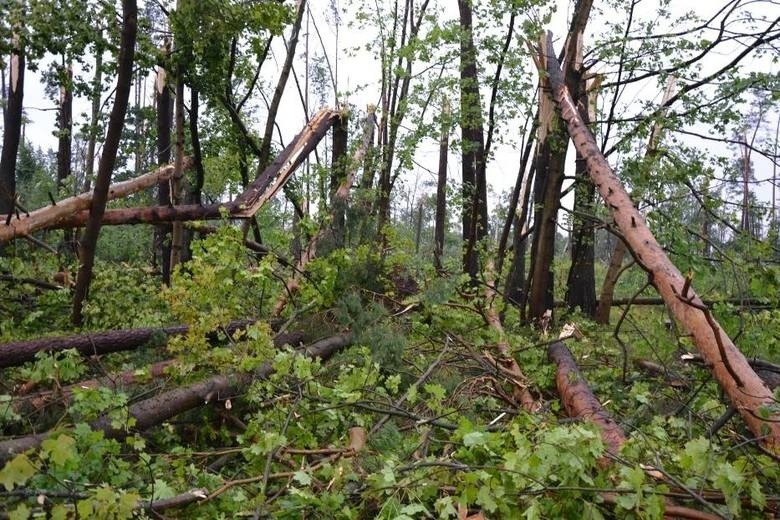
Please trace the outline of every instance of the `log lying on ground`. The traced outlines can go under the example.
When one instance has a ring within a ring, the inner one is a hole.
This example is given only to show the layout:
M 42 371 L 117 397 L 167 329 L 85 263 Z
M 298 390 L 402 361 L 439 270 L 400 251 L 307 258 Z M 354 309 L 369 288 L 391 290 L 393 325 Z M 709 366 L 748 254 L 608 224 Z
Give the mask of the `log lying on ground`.
M 740 414 L 750 430 L 771 451 L 780 452 L 780 413 L 771 413 L 774 402 L 772 393 L 750 366 L 743 355 L 720 326 L 691 286 L 690 280 L 685 278 L 669 259 L 651 232 L 642 215 L 634 206 L 628 194 L 601 152 L 592 134 L 582 120 L 566 86 L 552 44 L 552 34 L 548 33 L 546 39 L 542 39 L 540 62 L 544 64 L 555 99 L 572 140 L 580 155 L 585 158 L 589 174 L 611 212 L 616 225 L 625 238 L 638 264 L 650 274 L 653 284 L 674 316 L 691 334 L 697 348 L 716 379 Z
M 255 372 L 247 374 L 218 375 L 202 381 L 167 391 L 145 400 L 135 403 L 128 407 L 128 415 L 136 421 L 132 430 L 115 426 L 115 418 L 103 416 L 91 423 L 90 427 L 97 431 L 103 431 L 107 438 L 123 439 L 134 431 L 143 431 L 160 424 L 180 414 L 207 404 L 241 395 L 254 380 L 267 378 L 274 372 L 271 364 L 266 364 Z M 17 454 L 38 447 L 47 438 L 55 432 L 49 432 L 30 435 L 0 442 L 0 462 L 5 462 Z M 327 359 L 339 350 L 351 344 L 352 336 L 347 332 L 314 343 L 301 351 L 309 357 Z
M 625 435 L 620 427 L 610 416 L 593 394 L 581 373 L 568 348 L 561 342 L 555 342 L 548 347 L 548 359 L 557 365 L 556 378 L 556 385 L 568 416 L 590 422 L 596 425 L 599 429 L 606 448 L 609 453 L 614 455 L 618 454 L 622 446 L 626 441 Z
M 15 402 L 17 414 L 27 402 L 32 409 L 39 410 L 57 400 L 67 405 L 75 389 L 107 387 L 115 390 L 142 383 L 148 379 L 156 379 L 164 376 L 167 368 L 175 364 L 176 359 L 168 359 L 150 365 L 143 376 L 135 369 L 107 375 L 99 378 L 74 383 L 55 390 L 46 390 L 27 395 L 21 392 L 18 394 L 23 397 Z M 276 348 L 280 348 L 286 345 L 297 347 L 302 343 L 304 336 L 302 332 L 286 332 L 274 336 L 273 343 Z
M 748 358 L 748 362 L 758 375 L 772 391 L 780 386 L 780 366 L 764 360 L 756 358 Z M 682 361 L 700 364 L 706 364 L 701 355 L 692 355 L 686 354 L 681 357 Z
M 93 192 L 86 192 L 74 197 L 62 200 L 51 206 L 39 209 L 27 214 L 20 214 L 17 219 L 15 215 L 9 220 L 7 215 L 0 215 L 0 242 L 29 235 L 37 230 L 55 228 L 74 215 L 84 211 L 87 216 L 92 200 Z M 108 192 L 108 200 L 112 200 L 125 197 L 156 185 L 160 182 L 169 179 L 173 173 L 174 169 L 173 165 L 166 165 L 139 177 L 111 185 Z M 183 168 L 188 169 L 192 164 L 191 158 L 186 157 Z
M 33 360 L 38 352 L 57 352 L 69 349 L 75 349 L 83 356 L 99 355 L 135 349 L 151 341 L 153 338 L 163 336 L 167 337 L 186 334 L 189 329 L 186 325 L 169 326 L 171 327 L 126 329 L 69 336 L 62 336 L 13 342 L 0 345 L 0 368 L 14 367 Z M 258 320 L 247 319 L 233 321 L 224 327 L 224 331 L 231 334 L 256 322 Z
M 760 308 L 776 308 L 777 306 L 755 298 L 724 298 L 722 299 L 705 299 L 701 302 L 708 307 L 718 304 L 729 304 L 741 307 Z M 638 298 L 620 298 L 610 300 L 610 305 L 615 306 L 632 305 L 643 306 L 664 305 L 666 304 L 663 298 L 642 297 Z M 564 307 L 568 304 L 563 301 L 556 301 L 554 307 Z M 600 300 L 597 300 L 597 304 L 600 304 Z
M 234 201 L 220 204 L 202 205 L 195 204 L 171 206 L 159 206 L 136 208 L 107 209 L 101 221 L 101 225 L 152 224 L 212 219 L 226 218 L 237 219 L 251 218 L 268 200 L 274 197 L 313 150 L 340 116 L 340 112 L 330 109 L 323 109 L 314 116 L 304 128 L 279 155 Z M 78 212 L 59 222 L 57 226 L 50 227 L 65 228 L 82 226 L 88 220 L 88 212 Z
M 539 409 L 540 405 L 528 389 L 528 380 L 520 368 L 512 353 L 502 324 L 494 305 L 497 296 L 494 280 L 489 280 L 486 284 L 485 296 L 486 300 L 485 318 L 490 326 L 499 334 L 499 340 L 496 347 L 500 356 L 496 363 L 490 363 L 496 365 L 500 364 L 502 370 L 511 380 L 513 384 L 513 397 L 528 413 L 536 413 Z M 494 272 L 494 265 L 489 261 L 488 272 Z M 486 352 L 485 357 L 491 361 L 491 356 Z

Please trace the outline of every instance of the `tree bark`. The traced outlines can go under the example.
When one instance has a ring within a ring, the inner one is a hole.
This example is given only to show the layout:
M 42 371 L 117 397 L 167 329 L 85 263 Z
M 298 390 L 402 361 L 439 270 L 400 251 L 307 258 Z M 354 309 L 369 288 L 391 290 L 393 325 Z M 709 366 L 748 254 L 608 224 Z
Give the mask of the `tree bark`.
M 30 408 L 39 410 L 55 401 L 59 401 L 63 404 L 67 405 L 75 389 L 82 388 L 92 388 L 107 387 L 115 390 L 143 383 L 147 377 L 154 379 L 164 377 L 167 368 L 177 363 L 176 359 L 168 359 L 153 364 L 149 366 L 145 376 L 139 377 L 138 370 L 134 369 L 108 375 L 100 378 L 83 381 L 65 386 L 56 390 L 46 390 L 30 394 L 21 394 L 20 405 L 17 409 L 17 413 Z M 276 348 L 280 348 L 287 344 L 296 347 L 303 341 L 303 334 L 299 332 L 277 334 L 273 339 L 273 343 Z M 29 403 L 27 409 L 22 403 Z M 228 331 L 231 335 L 234 331 Z
M 780 452 L 780 413 L 770 411 L 775 403 L 772 393 L 749 365 L 747 361 L 720 326 L 686 279 L 669 259 L 652 234 L 643 217 L 636 209 L 628 194 L 599 149 L 592 135 L 580 117 L 565 85 L 560 67 L 552 51 L 552 36 L 549 32 L 539 57 L 546 70 L 554 96 L 577 150 L 586 158 L 588 170 L 603 199 L 610 209 L 616 224 L 628 243 L 638 264 L 651 275 L 653 284 L 673 314 L 689 331 L 697 348 L 720 385 L 751 431 L 771 451 Z
M 158 66 L 157 73 L 155 93 L 157 108 L 156 120 L 157 128 L 157 158 L 158 164 L 167 164 L 171 162 L 171 133 L 173 116 L 170 87 L 168 85 L 168 78 L 167 71 L 162 66 Z M 170 226 L 160 226 L 155 229 L 156 254 L 159 254 L 162 281 L 166 285 L 170 285 L 170 276 L 171 272 L 170 259 L 171 254 L 170 245 Z M 170 182 L 168 178 L 160 181 L 158 185 L 157 202 L 159 206 L 171 206 L 170 187 Z M 170 44 L 166 41 L 163 51 L 167 57 L 170 52 Z
M 473 39 L 473 25 L 471 4 L 470 0 L 458 0 L 460 19 L 460 58 L 461 62 L 460 73 L 461 108 L 460 121 L 462 137 L 463 238 L 465 245 L 463 256 L 463 271 L 471 277 L 472 281 L 476 281 L 479 269 L 478 246 L 480 241 L 487 236 L 488 214 L 487 215 L 486 163 L 484 153 L 484 135 L 477 66 L 477 55 Z
M 95 73 L 92 84 L 90 126 L 89 130 L 83 191 L 87 192 L 91 190 L 92 179 L 94 172 L 95 151 L 98 134 L 98 126 L 100 113 L 102 92 L 103 56 L 103 51 L 101 47 L 97 46 L 95 58 Z M 102 30 L 97 37 L 102 39 Z
M 133 404 L 128 407 L 128 416 L 135 418 L 135 424 L 132 430 L 124 427 L 115 427 L 111 418 L 104 416 L 92 422 L 89 426 L 94 430 L 104 432 L 106 438 L 123 439 L 135 431 L 143 431 L 160 424 L 182 413 L 222 399 L 230 398 L 245 392 L 246 387 L 254 380 L 268 378 L 274 371 L 269 363 L 252 373 L 244 374 L 218 375 L 202 381 L 167 391 L 145 400 Z M 38 447 L 52 432 L 39 433 L 0 442 L 0 463 L 4 463 L 18 453 Z M 325 360 L 341 349 L 351 344 L 352 338 L 348 333 L 335 336 L 319 341 L 304 349 L 303 353 L 308 356 Z
M 450 118 L 450 107 L 448 99 L 444 98 L 442 109 L 442 115 L 440 139 L 439 144 L 439 156 L 437 182 L 436 207 L 434 237 L 434 266 L 438 273 L 443 273 L 443 262 L 444 242 L 446 230 L 446 195 L 447 173 L 447 165 L 449 146 L 449 138 L 451 125 Z
M 333 127 L 333 139 L 330 184 L 331 220 L 333 243 L 334 248 L 341 248 L 345 245 L 346 222 L 346 199 L 336 195 L 342 182 L 346 179 L 348 164 L 347 150 L 348 146 L 348 114 L 344 109 L 340 118 Z M 347 188 L 351 188 L 351 183 Z
M 72 71 L 72 64 L 68 62 L 67 66 L 63 63 L 63 73 L 62 83 L 60 86 L 60 96 L 58 122 L 57 180 L 57 187 L 61 189 L 65 181 L 71 174 L 71 153 L 72 131 L 72 111 L 73 101 L 72 80 L 73 76 Z
M 86 192 L 77 196 L 59 201 L 54 205 L 45 207 L 26 214 L 21 214 L 19 218 L 14 218 L 7 226 L 4 220 L 0 222 L 0 242 L 30 235 L 38 230 L 83 226 L 89 218 L 89 209 L 94 198 L 94 192 Z M 158 183 L 164 183 L 173 173 L 173 165 L 167 165 L 139 177 L 111 185 L 108 190 L 107 200 L 113 200 L 125 197 L 151 187 Z M 185 167 L 190 167 L 191 159 L 185 158 Z
M 88 292 L 94 263 L 95 249 L 108 196 L 111 178 L 127 110 L 132 74 L 137 27 L 137 6 L 135 0 L 123 0 L 123 21 L 118 62 L 118 76 L 115 97 L 103 150 L 99 164 L 97 177 L 90 212 L 90 217 L 79 247 L 79 260 L 81 264 L 74 289 L 73 311 L 71 318 L 74 324 L 79 325 L 83 324 L 83 304 Z
M 537 182 L 534 195 L 535 203 L 539 206 L 534 216 L 534 238 L 531 254 L 532 262 L 529 301 L 529 317 L 532 322 L 537 322 L 553 311 L 554 278 L 553 267 L 557 229 L 557 218 L 560 202 L 560 196 L 568 147 L 568 138 L 548 92 L 549 83 L 547 79 L 540 78 L 542 91 L 539 110 L 540 118 L 537 165 Z M 592 5 L 592 0 L 578 0 L 575 6 L 572 20 L 565 44 L 564 81 L 570 90 L 574 90 L 582 74 L 582 42 L 585 29 Z
M 60 336 L 12 342 L 0 345 L 0 369 L 20 365 L 34 360 L 37 353 L 42 352 L 58 352 L 69 349 L 76 349 L 82 356 L 100 355 L 134 349 L 146 344 L 159 337 L 167 337 L 186 334 L 189 329 L 185 324 L 160 328 L 146 328 L 126 329 L 67 336 Z M 225 331 L 230 334 L 256 322 L 257 320 L 248 319 L 232 321 L 225 327 Z
M 578 152 L 576 157 L 575 178 L 575 196 L 571 238 L 571 265 L 568 273 L 566 299 L 569 309 L 573 310 L 579 308 L 584 315 L 594 318 L 596 314 L 595 270 L 594 263 L 595 241 L 595 232 L 594 223 L 585 215 L 593 215 L 594 209 L 595 188 L 587 173 L 584 157 Z M 583 77 L 580 62 L 573 82 L 577 93 L 572 97 L 577 101 L 581 116 L 587 126 L 591 121 L 591 111 L 595 112 L 595 107 L 589 100 L 589 90 L 593 102 L 595 102 L 596 93 L 587 88 Z
M 9 78 L 4 120 L 2 152 L 0 156 L 0 215 L 9 215 L 0 224 L 9 222 L 16 206 L 16 164 L 22 129 L 25 68 L 25 56 L 24 45 L 19 35 L 15 32 L 12 40 L 14 48 L 10 55 Z
M 610 263 L 603 283 L 600 297 L 598 303 L 598 307 L 596 315 L 596 322 L 602 324 L 609 324 L 611 308 L 613 304 L 613 300 L 614 290 L 620 275 L 623 261 L 626 251 L 625 245 L 621 239 L 616 238 L 616 244 L 611 256 Z
M 170 190 L 171 204 L 174 208 L 183 202 L 183 180 L 184 134 L 184 89 L 183 66 L 179 65 L 178 70 L 178 75 L 176 79 L 176 91 L 174 111 L 175 131 L 176 138 L 174 152 L 174 172 L 170 182 Z M 180 221 L 174 221 L 171 230 L 170 265 L 171 273 L 180 262 L 181 264 L 184 242 L 183 227 Z
M 556 385 L 568 416 L 593 423 L 599 428 L 605 446 L 609 454 L 617 455 L 626 441 L 626 437 L 619 425 L 615 422 L 593 394 L 578 368 L 568 348 L 561 342 L 555 342 L 548 347 L 548 359 L 557 365 L 556 378 Z

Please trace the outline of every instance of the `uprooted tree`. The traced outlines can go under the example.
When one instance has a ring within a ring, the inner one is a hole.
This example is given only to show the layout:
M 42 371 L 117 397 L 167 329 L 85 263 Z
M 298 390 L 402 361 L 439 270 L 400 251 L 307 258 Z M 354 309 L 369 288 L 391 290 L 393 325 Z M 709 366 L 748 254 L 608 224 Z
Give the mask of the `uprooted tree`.
M 15 1 L 0 25 L 4 125 L 0 182 L 0 509 L 14 518 L 238 517 L 441 518 L 765 518 L 780 515 L 778 364 L 780 227 L 777 220 L 778 109 L 771 54 L 780 35 L 780 13 L 772 2 L 725 1 L 690 14 L 674 3 L 651 7 L 642 2 L 518 2 L 482 0 L 326 3 L 306 2 L 123 2 L 119 5 L 81 0 L 45 3 Z M 57 112 L 56 152 L 46 153 L 34 107 Z M 567 35 L 556 45 L 547 27 L 560 23 Z M 34 82 L 44 83 L 48 100 L 30 98 Z M 569 19 L 547 16 L 555 8 Z

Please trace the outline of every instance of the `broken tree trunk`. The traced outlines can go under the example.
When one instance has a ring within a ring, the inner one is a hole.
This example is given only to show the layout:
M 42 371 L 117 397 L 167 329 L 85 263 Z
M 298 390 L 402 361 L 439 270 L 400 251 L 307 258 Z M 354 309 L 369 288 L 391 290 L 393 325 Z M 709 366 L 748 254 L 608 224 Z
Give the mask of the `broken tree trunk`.
M 76 216 L 84 216 L 78 220 L 79 225 L 84 225 L 88 218 L 88 213 L 93 197 L 92 191 L 59 201 L 54 205 L 39 209 L 27 214 L 20 214 L 18 218 L 13 218 L 7 225 L 4 217 L 0 223 L 0 242 L 29 235 L 38 230 L 66 227 L 78 227 L 64 225 Z M 119 199 L 151 187 L 161 182 L 167 182 L 174 170 L 173 165 L 166 165 L 139 177 L 111 185 L 108 190 L 107 200 Z M 185 168 L 189 168 L 191 164 L 191 159 L 186 157 Z
M 279 155 L 274 162 L 263 171 L 235 201 L 221 204 L 201 205 L 194 204 L 174 206 L 156 206 L 140 208 L 124 208 L 105 211 L 100 225 L 119 225 L 145 223 L 152 224 L 167 222 L 213 219 L 225 217 L 235 219 L 250 218 L 269 200 L 274 197 L 309 154 L 317 145 L 328 130 L 340 116 L 338 111 L 323 109 L 311 119 L 307 125 Z M 41 229 L 83 226 L 88 219 L 88 212 L 81 211 L 64 218 L 55 224 L 42 226 Z M 4 228 L 0 222 L 0 233 Z M 167 175 L 172 175 L 173 167 Z
M 31 394 L 29 388 L 24 392 L 20 392 L 19 404 L 29 403 L 29 407 L 37 411 L 57 400 L 67 406 L 75 389 L 107 387 L 115 390 L 143 383 L 149 379 L 156 379 L 165 376 L 167 368 L 177 363 L 177 359 L 168 359 L 150 365 L 144 374 L 139 374 L 138 370 L 133 369 L 71 384 L 55 390 L 44 390 Z M 296 347 L 303 341 L 303 333 L 299 332 L 279 333 L 273 339 L 273 343 L 276 348 L 280 348 L 287 344 Z M 17 406 L 17 414 L 21 411 L 21 407 Z
M 511 351 L 504 328 L 494 306 L 497 295 L 494 281 L 490 280 L 486 284 L 485 296 L 486 300 L 485 318 L 490 326 L 498 333 L 499 337 L 496 347 L 501 357 L 494 362 L 489 354 L 485 352 L 485 357 L 496 367 L 500 366 L 503 372 L 510 377 L 513 384 L 513 397 L 528 413 L 534 413 L 539 410 L 539 404 L 528 389 L 528 380 L 521 370 Z M 494 267 L 491 260 L 487 267 L 489 272 L 494 272 Z
M 540 61 L 544 64 L 552 89 L 554 98 L 561 111 L 561 116 L 577 149 L 586 160 L 589 173 L 605 202 L 611 210 L 614 221 L 625 238 L 638 264 L 651 275 L 652 282 L 677 320 L 689 330 L 700 353 L 716 379 L 752 432 L 771 451 L 780 452 L 780 413 L 770 411 L 775 403 L 772 393 L 750 366 L 747 360 L 723 330 L 691 286 L 690 279 L 686 279 L 669 259 L 653 235 L 641 214 L 634 206 L 628 194 L 599 149 L 592 134 L 582 120 L 564 82 L 560 67 L 552 49 L 552 34 L 548 32 L 545 44 L 549 52 L 540 54 Z
M 132 350 L 148 343 L 154 339 L 186 334 L 190 328 L 185 324 L 160 328 L 143 328 L 127 329 L 68 336 L 62 336 L 13 342 L 0 345 L 0 368 L 17 366 L 35 359 L 35 355 L 39 352 L 57 352 L 69 349 L 76 349 L 82 356 L 101 355 L 121 351 Z M 224 332 L 231 334 L 256 322 L 258 320 L 247 319 L 233 321 L 224 327 Z
M 143 431 L 160 424 L 182 413 L 216 401 L 227 399 L 243 393 L 252 381 L 266 378 L 274 372 L 271 364 L 266 364 L 255 372 L 246 374 L 218 375 L 202 381 L 167 391 L 145 400 L 134 403 L 128 407 L 128 416 L 136 420 L 132 429 L 123 426 L 115 427 L 115 421 L 106 415 L 92 422 L 89 426 L 94 430 L 103 432 L 107 438 L 121 439 L 136 431 Z M 38 447 L 53 432 L 43 432 L 0 442 L 0 463 L 4 463 L 18 453 Z M 344 333 L 317 342 L 300 351 L 309 357 L 327 359 L 339 350 L 351 344 L 352 338 L 350 333 Z

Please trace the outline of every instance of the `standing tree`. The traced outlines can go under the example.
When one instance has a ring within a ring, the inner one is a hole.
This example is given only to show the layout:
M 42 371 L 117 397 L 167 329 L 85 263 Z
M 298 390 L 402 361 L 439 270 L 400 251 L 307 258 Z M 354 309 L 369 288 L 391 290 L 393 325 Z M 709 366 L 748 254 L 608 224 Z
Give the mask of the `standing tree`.
M 117 82 L 114 102 L 102 154 L 100 160 L 88 222 L 79 246 L 79 257 L 80 265 L 74 289 L 73 307 L 71 319 L 74 324 L 79 325 L 83 324 L 83 305 L 88 293 L 94 263 L 95 251 L 108 194 L 109 187 L 118 149 L 127 109 L 131 85 L 137 28 L 137 6 L 135 0 L 122 0 L 122 22 L 121 37 L 117 63 Z

